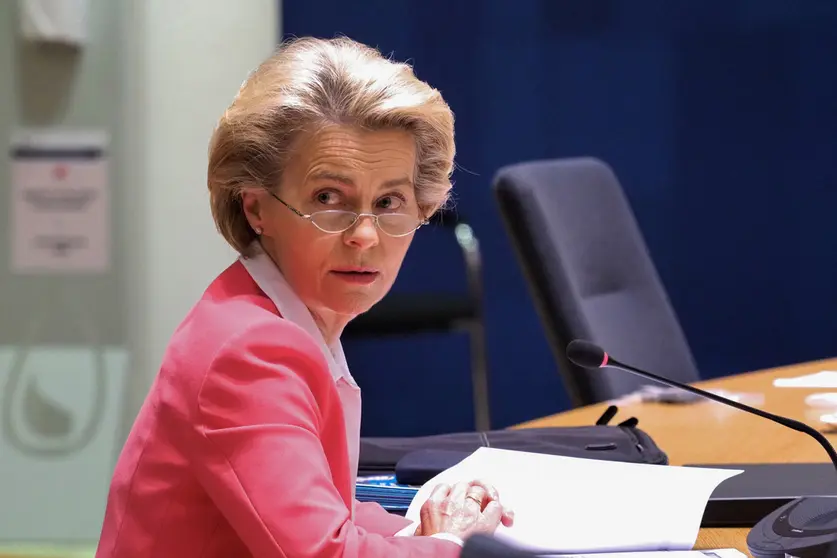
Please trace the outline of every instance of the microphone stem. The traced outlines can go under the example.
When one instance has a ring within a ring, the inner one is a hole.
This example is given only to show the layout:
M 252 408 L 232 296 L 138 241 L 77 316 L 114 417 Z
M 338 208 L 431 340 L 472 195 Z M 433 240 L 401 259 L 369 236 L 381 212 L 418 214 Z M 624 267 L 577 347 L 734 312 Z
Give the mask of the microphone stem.
M 837 471 L 837 452 L 822 433 L 802 422 L 772 414 L 713 393 L 676 382 L 623 364 L 611 359 L 605 366 L 612 366 L 678 389 L 684 390 L 694 394 L 770 420 L 799 432 L 806 433 L 815 439 L 823 448 L 830 458 L 833 465 Z

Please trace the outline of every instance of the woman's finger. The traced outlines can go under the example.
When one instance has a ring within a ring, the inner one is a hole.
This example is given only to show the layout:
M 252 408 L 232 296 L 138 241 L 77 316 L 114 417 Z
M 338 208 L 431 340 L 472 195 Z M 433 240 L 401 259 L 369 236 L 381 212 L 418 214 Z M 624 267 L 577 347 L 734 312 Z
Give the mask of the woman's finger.
M 472 481 L 471 485 L 480 487 L 486 492 L 487 496 L 490 500 L 499 500 L 499 494 L 495 487 L 490 483 L 486 481 L 480 479 Z
M 471 483 L 465 482 L 458 482 L 453 485 L 448 496 L 451 502 L 455 505 L 459 506 L 463 505 L 469 488 Z
M 514 512 L 511 508 L 504 507 L 504 509 L 501 521 L 505 527 L 512 527 L 514 522 Z
M 435 486 L 432 491 L 428 499 L 432 506 L 438 509 L 440 509 L 445 501 L 448 497 L 451 491 L 451 487 L 446 484 L 442 483 Z
M 466 493 L 466 505 L 478 512 L 482 511 L 483 507 L 491 500 L 488 497 L 487 491 L 481 486 L 476 484 L 471 484 Z
M 421 530 L 423 534 L 427 532 L 431 534 L 435 533 L 438 528 L 441 520 L 440 515 L 444 513 L 443 507 L 451 488 L 445 484 L 439 484 L 433 488 L 430 495 L 420 509 L 420 521 L 423 526 Z
M 495 501 L 490 501 L 485 507 L 482 513 L 484 526 L 492 528 L 492 532 L 501 523 L 504 511 L 502 505 Z
M 432 533 L 434 529 L 432 529 L 436 513 L 433 503 L 430 499 L 427 499 L 421 507 L 419 512 L 420 520 L 420 526 L 417 531 Z

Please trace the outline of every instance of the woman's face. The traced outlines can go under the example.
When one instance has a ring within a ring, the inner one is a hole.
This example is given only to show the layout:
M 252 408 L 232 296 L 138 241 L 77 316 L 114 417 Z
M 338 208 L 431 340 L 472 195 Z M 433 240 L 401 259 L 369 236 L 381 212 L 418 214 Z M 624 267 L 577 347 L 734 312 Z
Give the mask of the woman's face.
M 262 230 L 262 245 L 278 266 L 286 279 L 315 316 L 326 322 L 342 317 L 346 321 L 367 310 L 384 297 L 394 282 L 414 234 L 393 238 L 379 229 L 371 217 L 364 217 L 343 233 L 331 234 L 321 231 L 309 220 L 299 216 L 268 192 L 255 190 L 244 193 L 244 207 L 251 225 Z M 343 210 L 372 214 L 405 213 L 421 219 L 414 192 L 413 180 L 416 163 L 415 142 L 409 133 L 401 131 L 367 131 L 345 126 L 333 126 L 301 139 L 288 165 L 276 195 L 288 205 L 306 215 L 325 210 Z

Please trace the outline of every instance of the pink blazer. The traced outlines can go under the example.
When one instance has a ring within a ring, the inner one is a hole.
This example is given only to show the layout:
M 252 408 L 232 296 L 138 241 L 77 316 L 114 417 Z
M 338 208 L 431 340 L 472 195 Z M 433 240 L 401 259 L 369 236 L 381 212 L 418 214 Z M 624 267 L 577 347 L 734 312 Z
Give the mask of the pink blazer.
M 457 557 L 461 548 L 451 541 L 427 537 L 393 537 L 410 522 L 371 503 L 356 503 L 352 518 L 352 486 L 343 413 L 334 380 L 316 341 L 300 327 L 282 317 L 239 262 L 234 263 L 213 282 L 173 335 L 159 372 L 116 464 L 96 558 L 185 558 L 362 557 L 366 558 Z

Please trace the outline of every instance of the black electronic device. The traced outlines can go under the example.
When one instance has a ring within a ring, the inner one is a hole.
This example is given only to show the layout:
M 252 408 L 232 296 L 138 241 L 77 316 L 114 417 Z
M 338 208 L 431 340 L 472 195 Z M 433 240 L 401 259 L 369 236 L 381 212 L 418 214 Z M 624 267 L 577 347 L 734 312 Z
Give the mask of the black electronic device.
M 500 540 L 493 536 L 482 534 L 474 534 L 465 540 L 460 554 L 460 558 L 536 558 L 543 555 L 526 550 L 517 548 Z
M 741 474 L 728 478 L 719 484 L 709 498 L 702 519 L 701 526 L 711 528 L 751 528 L 776 509 L 798 498 L 820 496 L 837 497 L 837 484 L 834 480 L 835 473 L 832 463 L 780 463 L 688 464 L 684 466 L 744 470 Z
M 747 537 L 748 549 L 754 558 L 837 558 L 837 497 L 817 495 L 797 498 L 773 511 L 752 527 Z M 609 356 L 602 348 L 588 341 L 574 340 L 567 346 L 567 358 L 578 366 L 590 369 L 609 367 L 626 371 L 654 381 L 686 391 L 772 421 L 812 437 L 824 448 L 837 472 L 837 453 L 825 437 L 815 429 L 801 422 L 767 412 L 701 389 L 656 375 L 622 363 Z M 837 486 L 837 473 L 833 480 Z

